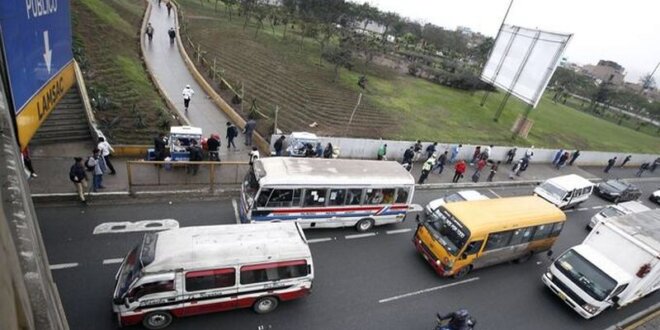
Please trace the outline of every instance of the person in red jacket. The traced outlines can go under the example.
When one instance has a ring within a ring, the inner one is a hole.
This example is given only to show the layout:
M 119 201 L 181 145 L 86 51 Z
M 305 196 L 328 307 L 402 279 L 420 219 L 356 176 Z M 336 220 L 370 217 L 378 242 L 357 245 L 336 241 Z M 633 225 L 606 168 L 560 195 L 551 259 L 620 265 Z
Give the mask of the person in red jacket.
M 463 176 L 466 170 L 466 164 L 464 160 L 461 160 L 457 162 L 455 166 L 455 174 L 452 180 L 453 183 L 457 183 Z

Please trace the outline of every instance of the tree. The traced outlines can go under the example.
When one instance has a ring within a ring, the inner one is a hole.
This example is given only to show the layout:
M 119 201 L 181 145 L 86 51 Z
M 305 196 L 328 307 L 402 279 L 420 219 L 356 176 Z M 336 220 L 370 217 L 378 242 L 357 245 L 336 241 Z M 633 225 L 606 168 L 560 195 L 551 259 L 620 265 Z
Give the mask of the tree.
M 378 20 L 385 28 L 384 32 L 383 33 L 382 43 L 385 43 L 387 38 L 388 32 L 390 32 L 390 28 L 391 28 L 396 24 L 401 21 L 401 19 L 399 15 L 393 12 L 387 12 L 381 14 Z
M 652 90 L 656 88 L 656 82 L 652 74 L 648 72 L 645 76 L 640 79 L 640 83 L 642 86 L 642 91 L 648 90 Z
M 353 59 L 351 50 L 345 47 L 338 46 L 336 47 L 329 48 L 323 53 L 323 57 L 327 61 L 334 64 L 334 73 L 333 82 L 337 81 L 339 77 L 339 69 L 342 67 L 348 68 L 352 68 L 352 63 Z
M 238 4 L 238 0 L 222 0 L 222 1 L 225 6 L 225 10 L 228 14 L 230 22 L 232 18 L 232 8 L 236 5 Z M 216 2 L 217 4 L 217 1 Z
M 239 9 L 239 17 L 241 13 L 243 16 L 244 14 L 244 22 L 243 29 L 247 28 L 246 27 L 249 22 L 250 16 L 256 6 L 257 2 L 257 0 L 240 0 Z
M 256 23 L 256 28 L 254 37 L 256 38 L 260 29 L 263 28 L 263 21 L 268 15 L 269 11 L 266 4 L 261 2 L 262 1 L 256 0 L 252 12 L 257 24 Z

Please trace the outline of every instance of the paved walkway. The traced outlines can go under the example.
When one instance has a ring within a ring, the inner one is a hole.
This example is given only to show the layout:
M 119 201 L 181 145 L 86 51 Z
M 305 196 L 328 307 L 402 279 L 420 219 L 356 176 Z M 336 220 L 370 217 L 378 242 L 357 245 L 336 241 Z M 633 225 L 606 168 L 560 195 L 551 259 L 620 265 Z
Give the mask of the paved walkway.
M 144 33 L 141 34 L 145 49 L 144 59 L 149 65 L 152 74 L 158 81 L 166 96 L 182 115 L 186 115 L 184 111 L 182 91 L 187 84 L 196 92 L 191 100 L 187 116 L 192 125 L 202 128 L 204 136 L 208 136 L 212 133 L 218 133 L 221 137 L 222 146 L 220 150 L 220 159 L 225 160 L 244 160 L 244 151 L 248 149 L 243 144 L 243 136 L 239 135 L 235 140 L 239 152 L 228 152 L 225 138 L 227 118 L 222 110 L 215 105 L 190 73 L 179 51 L 177 43 L 170 43 L 167 32 L 171 27 L 175 27 L 175 10 L 168 18 L 167 9 L 163 3 L 159 8 L 157 1 L 153 0 L 149 20 L 154 28 L 154 39 L 150 42 Z

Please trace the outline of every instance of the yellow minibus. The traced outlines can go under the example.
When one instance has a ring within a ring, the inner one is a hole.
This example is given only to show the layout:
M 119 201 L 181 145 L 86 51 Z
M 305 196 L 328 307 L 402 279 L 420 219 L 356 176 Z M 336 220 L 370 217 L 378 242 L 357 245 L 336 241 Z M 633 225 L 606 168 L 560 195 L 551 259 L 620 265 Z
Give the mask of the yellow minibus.
M 459 202 L 447 204 L 437 209 L 424 221 L 419 223 L 413 239 L 414 246 L 440 276 L 462 277 L 474 269 L 513 260 L 520 262 L 528 260 L 533 254 L 550 249 L 560 233 L 566 219 L 565 215 L 559 208 L 539 197 L 533 196 Z

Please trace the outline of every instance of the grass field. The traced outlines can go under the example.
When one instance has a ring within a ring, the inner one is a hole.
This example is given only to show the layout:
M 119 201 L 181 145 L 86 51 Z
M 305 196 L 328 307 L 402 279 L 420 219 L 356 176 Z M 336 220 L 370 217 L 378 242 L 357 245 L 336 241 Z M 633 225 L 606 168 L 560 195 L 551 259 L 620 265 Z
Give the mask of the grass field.
M 538 147 L 562 147 L 572 149 L 659 153 L 660 149 L 660 138 L 623 127 L 563 105 L 553 103 L 545 96 L 530 117 L 535 123 L 527 139 L 512 141 L 510 129 L 516 117 L 525 111 L 526 105 L 512 97 L 497 124 L 491 119 L 504 93 L 492 93 L 484 107 L 479 106 L 483 92 L 472 93 L 448 88 L 373 65 L 367 69 L 369 84 L 351 127 L 345 127 L 360 91 L 356 83 L 360 74 L 342 69 L 339 82 L 333 83 L 333 66 L 322 61 L 319 66 L 319 47 L 312 39 L 306 38 L 300 50 L 300 35 L 297 29 L 289 29 L 284 41 L 282 26 L 276 27 L 274 34 L 267 22 L 257 36 L 252 22 L 243 30 L 243 17 L 235 17 L 230 21 L 221 4 L 215 12 L 212 4 L 191 0 L 180 0 L 189 36 L 206 51 L 206 58 L 211 61 L 215 58 L 229 81 L 242 81 L 246 87 L 246 102 L 256 98 L 262 111 L 272 117 L 274 106 L 280 106 L 278 126 L 286 131 L 306 130 L 325 135 L 364 137 L 411 140 L 416 139 L 483 144 L 532 144 Z M 261 131 L 269 134 L 268 120 L 262 120 Z M 315 129 L 307 126 L 313 122 L 320 124 Z M 356 67 L 360 72 L 363 68 L 359 63 Z
M 105 135 L 110 137 L 111 143 L 122 144 L 138 144 L 149 143 L 157 131 L 165 129 L 159 126 L 162 111 L 166 106 L 149 78 L 141 59 L 141 53 L 139 47 L 139 34 L 142 17 L 147 4 L 143 1 L 121 0 L 80 0 L 71 2 L 73 21 L 73 31 L 77 46 L 82 47 L 86 63 L 83 69 L 88 90 L 95 90 L 108 99 L 112 105 L 108 110 L 94 112 Z M 93 93 L 90 97 L 97 97 Z M 172 120 L 171 124 L 178 124 Z

